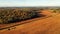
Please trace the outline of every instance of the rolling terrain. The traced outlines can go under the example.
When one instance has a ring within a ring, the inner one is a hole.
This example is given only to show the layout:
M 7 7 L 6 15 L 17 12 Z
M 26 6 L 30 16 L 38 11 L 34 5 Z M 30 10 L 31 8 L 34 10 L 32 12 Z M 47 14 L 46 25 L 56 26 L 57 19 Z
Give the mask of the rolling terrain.
M 13 26 L 16 28 L 12 28 L 11 30 L 6 29 L 2 30 L 0 30 L 0 34 L 60 34 L 60 14 L 56 13 L 52 13 L 48 10 L 43 10 L 41 14 L 46 15 L 45 17 L 41 17 L 34 19 L 28 20 L 27 19 L 28 23 L 16 26 Z

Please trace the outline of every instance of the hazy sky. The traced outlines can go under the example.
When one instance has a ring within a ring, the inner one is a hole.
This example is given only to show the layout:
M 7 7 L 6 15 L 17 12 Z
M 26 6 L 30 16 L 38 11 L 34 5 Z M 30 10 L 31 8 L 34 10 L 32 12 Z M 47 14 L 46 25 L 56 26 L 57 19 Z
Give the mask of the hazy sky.
M 0 0 L 0 7 L 4 7 L 13 6 L 60 6 L 60 0 Z

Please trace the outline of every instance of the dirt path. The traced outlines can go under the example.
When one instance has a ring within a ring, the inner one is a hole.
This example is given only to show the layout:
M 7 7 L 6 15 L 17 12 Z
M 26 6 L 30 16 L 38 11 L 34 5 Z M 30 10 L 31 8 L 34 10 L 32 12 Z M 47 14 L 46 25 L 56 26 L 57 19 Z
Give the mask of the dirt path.
M 0 31 L 0 34 L 60 34 L 60 14 L 56 14 L 52 13 L 54 14 L 52 15 L 53 14 L 47 11 L 49 10 L 44 10 L 42 14 L 49 16 L 51 15 L 53 16 L 52 17 L 49 17 L 45 19 L 41 19 L 36 21 L 33 21 L 29 23 L 17 26 L 16 27 L 15 29 L 8 30 L 4 30 Z
M 50 16 L 51 14 L 52 13 L 47 11 L 49 10 L 43 10 L 45 11 L 41 11 L 43 12 L 39 14 L 46 15 L 41 17 L 40 17 L 28 20 L 16 23 L 10 24 L 0 24 L 0 31 L 3 27 L 3 29 L 8 28 L 12 26 L 15 26 L 17 24 L 18 25 L 25 24 L 27 21 L 27 23 L 30 22 L 42 19 L 44 19 L 52 16 Z

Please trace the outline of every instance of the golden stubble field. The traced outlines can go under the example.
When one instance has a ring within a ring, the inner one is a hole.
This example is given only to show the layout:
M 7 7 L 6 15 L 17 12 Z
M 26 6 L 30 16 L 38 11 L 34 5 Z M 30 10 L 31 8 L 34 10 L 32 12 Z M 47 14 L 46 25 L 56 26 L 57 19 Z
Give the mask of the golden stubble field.
M 0 30 L 0 34 L 60 34 L 60 14 L 56 13 L 52 13 L 48 11 L 50 10 L 43 10 L 41 14 L 42 14 L 46 15 L 45 19 L 44 17 L 42 18 L 37 18 L 33 20 L 30 21 L 32 22 L 28 22 L 28 23 L 16 26 L 15 27 L 17 28 L 9 30 L 5 29 L 6 30 Z M 28 21 L 29 21 L 29 20 L 28 19 Z M 34 22 L 34 20 L 35 20 L 35 21 Z

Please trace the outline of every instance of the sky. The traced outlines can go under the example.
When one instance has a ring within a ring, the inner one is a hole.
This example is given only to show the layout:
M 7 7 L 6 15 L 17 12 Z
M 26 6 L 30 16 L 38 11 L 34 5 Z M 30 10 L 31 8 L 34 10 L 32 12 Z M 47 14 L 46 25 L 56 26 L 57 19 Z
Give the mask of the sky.
M 27 6 L 25 7 L 30 6 L 60 6 L 60 0 L 0 0 L 0 7 L 16 7 L 20 6 L 19 7 L 23 6 Z

